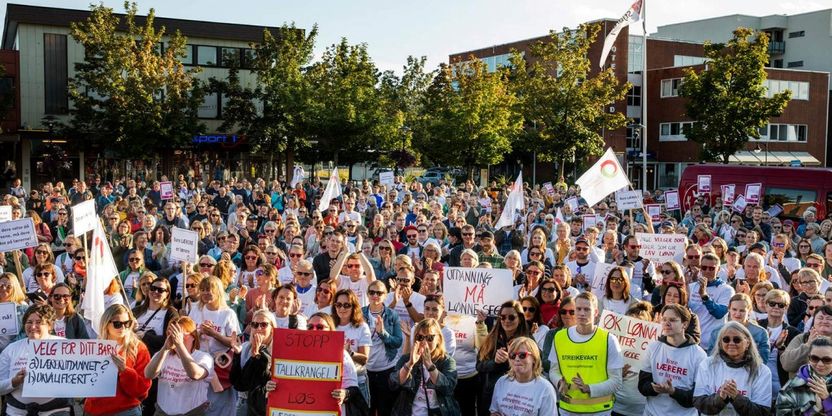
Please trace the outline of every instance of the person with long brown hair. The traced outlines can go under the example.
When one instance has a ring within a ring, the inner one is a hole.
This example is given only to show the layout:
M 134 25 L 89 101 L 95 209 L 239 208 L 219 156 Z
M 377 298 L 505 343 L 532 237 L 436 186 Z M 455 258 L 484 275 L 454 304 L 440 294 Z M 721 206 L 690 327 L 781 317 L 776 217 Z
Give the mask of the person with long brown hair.
M 487 414 L 492 398 L 494 387 L 498 379 L 508 372 L 510 368 L 507 347 L 512 340 L 518 337 L 530 337 L 529 329 L 526 322 L 521 305 L 517 300 L 504 302 L 500 307 L 498 319 L 480 347 L 476 369 L 480 375 L 481 392 L 478 401 L 478 412 L 481 416 Z M 477 320 L 478 327 L 485 325 L 483 321 Z
M 340 289 L 334 297 L 332 317 L 338 331 L 344 332 L 345 340 L 345 348 L 355 364 L 359 387 L 366 401 L 369 402 L 369 387 L 367 381 L 367 371 L 365 366 L 369 357 L 372 335 L 368 325 L 365 321 L 358 299 L 350 289 Z

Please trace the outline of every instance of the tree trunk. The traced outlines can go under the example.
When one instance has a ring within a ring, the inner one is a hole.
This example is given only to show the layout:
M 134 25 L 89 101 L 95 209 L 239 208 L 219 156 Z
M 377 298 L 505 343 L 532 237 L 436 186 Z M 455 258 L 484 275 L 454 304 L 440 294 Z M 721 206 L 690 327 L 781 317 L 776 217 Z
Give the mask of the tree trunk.
M 287 182 L 291 183 L 293 179 L 294 173 L 294 152 L 289 147 L 286 151 L 286 174 Z
M 565 158 L 561 158 L 559 162 L 559 174 L 557 179 L 556 177 L 556 183 L 560 181 L 560 178 L 566 178 L 564 177 L 565 169 Z

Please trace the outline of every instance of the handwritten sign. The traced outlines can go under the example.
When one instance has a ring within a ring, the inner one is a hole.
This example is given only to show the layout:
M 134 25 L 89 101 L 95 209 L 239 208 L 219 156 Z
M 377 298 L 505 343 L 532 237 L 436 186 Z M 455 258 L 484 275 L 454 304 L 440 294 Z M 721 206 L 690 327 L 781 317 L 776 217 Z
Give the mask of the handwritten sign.
M 681 205 L 679 197 L 679 190 L 670 190 L 665 193 L 665 198 L 666 208 L 668 211 L 675 210 L 681 210 Z
M 778 204 L 774 204 L 774 205 L 770 207 L 767 211 L 767 212 L 771 218 L 777 217 L 779 215 L 784 211 L 782 205 Z
M 173 185 L 171 181 L 160 182 L 160 196 L 162 200 L 169 200 L 174 198 L 174 190 Z
M 599 298 L 603 296 L 605 292 L 605 288 L 607 277 L 612 269 L 618 265 L 614 263 L 596 263 L 594 271 L 594 275 L 592 279 L 591 287 L 591 291 L 595 296 Z
M 17 315 L 17 309 L 15 304 L 10 302 L 0 303 L 0 335 L 15 335 L 20 332 L 19 323 Z
M 511 272 L 507 269 L 493 269 L 450 267 L 445 269 L 442 286 L 445 292 L 448 314 L 457 314 L 475 316 L 478 309 L 490 316 L 498 316 L 501 303 L 512 299 L 513 293 L 513 278 Z
M 749 204 L 758 204 L 760 201 L 761 192 L 762 188 L 762 183 L 755 183 L 753 184 L 747 184 L 745 191 L 745 197 Z
M 594 214 L 587 214 L 582 216 L 583 226 L 583 231 L 585 232 L 588 228 L 597 226 L 598 221 L 598 217 Z
M 12 219 L 12 207 L 9 205 L 4 205 L 0 206 L 0 222 L 4 222 L 9 221 Z
M 657 340 L 661 333 L 661 325 L 657 323 L 641 320 L 633 318 L 606 310 L 601 313 L 599 326 L 607 331 L 618 339 L 624 358 L 625 364 L 629 364 L 634 371 L 643 367 L 645 363 L 647 349 L 651 342 Z
M 647 215 L 650 215 L 652 222 L 656 222 L 660 221 L 661 217 L 662 209 L 662 204 L 648 204 L 646 207 Z
M 170 259 L 195 263 L 198 258 L 198 247 L 199 235 L 196 231 L 188 230 L 176 227 L 173 227 L 171 233 L 171 250 Z
M 14 250 L 18 250 L 37 246 L 38 242 L 32 218 L 24 218 L 17 220 L 4 222 L 0 223 L 0 254 Z
M 38 398 L 108 397 L 115 397 L 118 371 L 110 356 L 117 348 L 115 341 L 50 339 L 51 340 L 29 340 L 28 360 L 22 393 L 23 397 Z
M 552 183 L 550 182 L 545 182 L 543 185 L 543 187 L 547 194 L 551 196 L 555 194 L 555 189 Z
M 95 208 L 95 200 L 88 200 L 72 206 L 73 233 L 76 235 L 81 235 L 94 229 L 98 219 Z
M 268 415 L 274 416 L 303 415 L 328 416 L 339 416 L 340 410 L 337 401 L 331 397 L 331 392 L 341 387 L 342 367 L 344 352 L 344 333 L 340 331 L 308 331 L 284 329 L 275 329 L 273 334 L 272 351 L 272 375 L 280 388 L 268 395 Z
M 711 192 L 711 175 L 697 175 L 697 191 L 700 193 L 706 193 Z
M 749 201 L 746 200 L 745 196 L 741 195 L 738 195 L 735 200 L 731 206 L 733 210 L 739 213 L 743 213 L 745 211 L 747 204 L 748 206 Z
M 683 253 L 687 242 L 687 237 L 683 234 L 662 234 L 636 233 L 637 238 L 641 246 L 640 252 L 641 256 L 659 264 L 672 260 Z
M 574 212 L 578 210 L 579 202 L 577 197 L 572 197 L 565 200 L 565 203 L 571 208 L 572 212 Z
M 723 206 L 730 206 L 733 204 L 735 197 L 735 189 L 736 187 L 733 183 L 728 185 L 722 185 L 721 190 L 722 190 L 722 194 Z
M 394 185 L 394 172 L 390 171 L 381 171 L 383 172 L 379 172 L 379 182 L 384 185 L 387 185 L 391 187 Z
M 643 207 L 643 195 L 640 191 L 636 190 L 631 190 L 623 189 L 615 192 L 615 198 L 618 210 L 639 209 Z

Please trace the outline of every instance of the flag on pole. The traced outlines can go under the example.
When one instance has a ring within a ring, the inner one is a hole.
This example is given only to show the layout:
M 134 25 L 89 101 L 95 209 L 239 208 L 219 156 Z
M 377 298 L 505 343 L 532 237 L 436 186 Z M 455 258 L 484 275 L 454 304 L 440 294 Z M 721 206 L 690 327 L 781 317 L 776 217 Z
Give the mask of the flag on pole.
M 556 213 L 555 220 L 555 224 L 565 223 L 565 220 L 561 211 L 561 209 L 562 208 L 558 207 Z
M 501 214 L 500 218 L 494 228 L 499 229 L 503 227 L 513 225 L 516 211 L 522 211 L 525 207 L 525 203 L 523 190 L 522 171 L 518 176 L 511 190 Z
M 581 195 L 590 207 L 600 201 L 609 194 L 629 185 L 630 182 L 611 148 L 608 148 L 604 155 L 588 170 L 576 181 L 576 185 L 580 186 L 581 190 Z
M 90 256 L 87 266 L 84 299 L 82 306 L 83 316 L 91 321 L 93 330 L 98 331 L 101 318 L 105 310 L 104 293 L 118 273 L 105 233 L 100 221 L 97 221 L 94 229 Z
M 626 27 L 641 20 L 644 0 L 636 0 L 625 14 L 621 17 L 605 39 L 599 63 L 599 67 L 603 68 L 609 53 L 621 30 Z
M 341 186 L 338 174 L 337 167 L 332 170 L 330 179 L 320 201 L 319 210 L 322 214 L 326 212 L 330 204 L 331 200 L 341 196 Z
M 297 183 L 301 182 L 305 177 L 305 172 L 302 166 L 300 165 L 295 165 L 293 172 L 291 184 L 291 187 L 294 188 L 296 187 Z

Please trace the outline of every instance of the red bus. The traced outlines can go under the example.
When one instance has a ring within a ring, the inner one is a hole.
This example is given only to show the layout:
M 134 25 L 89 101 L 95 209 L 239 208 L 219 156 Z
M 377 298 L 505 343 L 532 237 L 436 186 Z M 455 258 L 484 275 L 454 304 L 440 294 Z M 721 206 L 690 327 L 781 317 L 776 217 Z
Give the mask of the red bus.
M 744 166 L 721 164 L 701 164 L 685 167 L 679 185 L 679 191 L 683 210 L 687 210 L 696 199 L 697 176 L 702 175 L 711 175 L 711 201 L 721 194 L 721 185 L 735 184 L 735 195 L 744 194 L 746 184 L 762 183 L 762 202 L 764 210 L 777 203 L 784 207 L 784 211 L 780 216 L 796 219 L 801 218 L 804 211 L 811 206 L 816 207 L 818 220 L 826 219 L 826 214 L 832 210 L 832 169 L 823 168 Z

